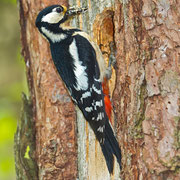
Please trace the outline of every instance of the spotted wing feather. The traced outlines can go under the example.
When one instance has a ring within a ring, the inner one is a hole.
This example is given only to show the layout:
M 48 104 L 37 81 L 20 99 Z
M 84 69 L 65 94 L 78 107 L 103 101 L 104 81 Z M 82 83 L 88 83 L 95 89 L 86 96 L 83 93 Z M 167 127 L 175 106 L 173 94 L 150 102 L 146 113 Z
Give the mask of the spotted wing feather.
M 103 142 L 105 126 L 105 120 L 106 112 L 105 114 L 104 96 L 102 91 L 102 87 L 100 79 L 100 73 L 98 64 L 96 58 L 96 54 L 94 49 L 87 39 L 78 34 L 74 36 L 74 39 L 76 43 L 78 54 L 78 58 L 80 62 L 81 65 L 81 69 L 79 65 L 79 71 L 83 68 L 85 72 L 84 71 L 84 76 L 88 77 L 88 83 L 87 87 L 83 89 L 83 88 L 78 87 L 78 83 L 76 88 L 72 87 L 73 91 L 76 93 L 71 93 L 75 96 L 72 98 L 76 99 L 76 102 L 78 106 L 82 112 L 85 118 L 89 123 L 91 127 L 95 133 L 97 138 L 100 142 Z M 81 80 L 83 84 L 84 79 L 80 75 L 76 80 L 77 82 Z

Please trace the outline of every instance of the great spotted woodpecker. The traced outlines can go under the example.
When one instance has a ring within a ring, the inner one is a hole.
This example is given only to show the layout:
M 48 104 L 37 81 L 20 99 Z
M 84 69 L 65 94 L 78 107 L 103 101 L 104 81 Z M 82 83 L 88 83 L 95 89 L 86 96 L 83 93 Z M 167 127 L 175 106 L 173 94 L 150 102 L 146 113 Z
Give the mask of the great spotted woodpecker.
M 98 46 L 91 39 L 87 34 L 79 29 L 65 27 L 64 24 L 69 18 L 76 14 L 80 13 L 86 9 L 81 8 L 77 9 L 71 8 L 67 9 L 65 6 L 57 5 L 52 5 L 42 10 L 38 15 L 35 22 L 36 26 L 40 32 L 49 41 L 52 58 L 59 74 L 62 80 L 63 80 L 74 103 L 82 112 L 85 118 L 88 122 L 93 130 L 99 142 L 106 161 L 107 166 L 110 173 L 114 172 L 113 171 L 114 161 L 114 154 L 121 168 L 121 152 L 118 143 L 116 139 L 111 125 L 109 121 L 111 114 L 111 102 L 109 98 L 109 94 L 107 84 L 106 68 L 102 54 Z

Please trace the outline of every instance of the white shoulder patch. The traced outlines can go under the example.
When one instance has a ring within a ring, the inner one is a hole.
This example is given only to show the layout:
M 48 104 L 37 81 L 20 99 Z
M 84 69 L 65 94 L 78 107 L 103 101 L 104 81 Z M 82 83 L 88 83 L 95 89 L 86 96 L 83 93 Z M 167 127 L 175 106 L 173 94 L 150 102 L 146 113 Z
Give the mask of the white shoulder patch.
M 96 56 L 97 60 L 100 70 L 100 80 L 98 80 L 102 82 L 104 78 L 105 75 L 106 77 L 106 67 L 104 59 L 101 51 L 99 47 L 91 38 L 87 33 L 80 31 L 81 32 L 76 32 L 72 35 L 76 36 L 74 35 L 79 35 L 85 38 L 90 42 L 94 49 L 96 53 Z
M 69 47 L 69 51 L 71 55 L 74 60 L 74 64 L 75 68 L 74 72 L 76 77 L 77 83 L 75 87 L 76 90 L 87 90 L 88 88 L 88 79 L 86 71 L 85 73 L 86 67 L 82 65 L 82 63 L 79 59 L 78 51 L 77 48 L 75 38 L 72 43 L 71 43 Z
M 54 43 L 59 42 L 63 40 L 68 36 L 64 34 L 55 34 L 48 30 L 44 27 L 41 28 L 41 29 L 44 34 L 50 39 L 52 39 L 50 40 Z

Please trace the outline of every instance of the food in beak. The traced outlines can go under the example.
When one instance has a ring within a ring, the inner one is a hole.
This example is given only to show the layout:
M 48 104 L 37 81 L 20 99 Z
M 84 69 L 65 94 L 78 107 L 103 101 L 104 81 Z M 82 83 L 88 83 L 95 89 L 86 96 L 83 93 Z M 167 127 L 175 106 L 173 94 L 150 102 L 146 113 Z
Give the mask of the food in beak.
M 84 7 L 80 8 L 82 7 L 71 7 L 67 10 L 66 14 L 67 16 L 71 16 L 79 14 L 86 12 L 88 8 Z

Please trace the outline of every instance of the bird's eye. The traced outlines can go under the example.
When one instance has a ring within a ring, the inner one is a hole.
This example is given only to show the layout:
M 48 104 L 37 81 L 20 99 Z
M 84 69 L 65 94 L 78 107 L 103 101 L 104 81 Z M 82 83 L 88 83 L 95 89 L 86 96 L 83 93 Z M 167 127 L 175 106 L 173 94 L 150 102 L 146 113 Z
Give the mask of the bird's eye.
M 56 7 L 56 12 L 59 13 L 63 11 L 63 9 L 59 7 L 57 9 Z

